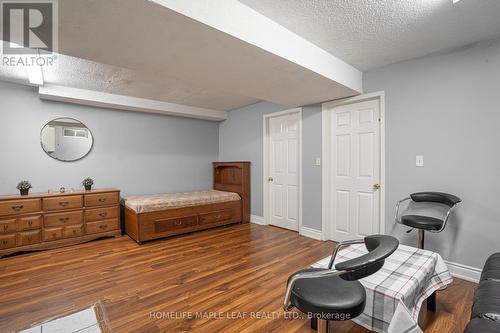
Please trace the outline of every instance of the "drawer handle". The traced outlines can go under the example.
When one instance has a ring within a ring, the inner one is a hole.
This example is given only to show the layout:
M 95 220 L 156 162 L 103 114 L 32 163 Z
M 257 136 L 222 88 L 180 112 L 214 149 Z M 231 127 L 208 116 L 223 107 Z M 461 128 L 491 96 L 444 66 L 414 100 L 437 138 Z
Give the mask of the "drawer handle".
M 107 215 L 107 213 L 105 212 L 101 213 L 100 212 L 99 216 L 104 217 L 108 216 Z
M 67 201 L 62 201 L 58 203 L 60 204 L 58 205 L 60 205 L 64 207 L 70 203 Z
M 106 224 L 102 224 L 98 227 L 103 230 L 107 229 L 108 225 Z
M 8 225 L 4 225 L 3 227 L 4 231 L 6 231 L 10 228 L 9 227 Z
M 106 201 L 106 198 L 99 198 L 98 201 L 101 202 L 101 203 Z
M 33 222 L 34 221 L 28 221 L 28 225 L 31 226 L 32 226 Z
M 175 222 L 176 227 L 177 226 L 181 226 L 182 225 L 182 221 L 180 220 L 176 221 Z
M 28 242 L 31 242 L 32 241 L 32 237 L 30 236 L 27 238 Z
M 24 205 L 13 205 L 11 208 L 16 211 L 19 211 L 24 208 Z
M 59 221 L 64 222 L 62 223 L 68 222 L 70 218 L 69 217 L 65 217 L 63 218 L 59 218 Z
M 74 229 L 72 232 L 74 233 L 72 234 L 76 234 L 77 230 Z
M 219 213 L 217 216 L 216 214 L 216 219 L 220 219 L 221 217 L 221 216 Z
M 8 241 L 4 240 L 2 241 L 2 245 L 7 245 L 8 243 Z

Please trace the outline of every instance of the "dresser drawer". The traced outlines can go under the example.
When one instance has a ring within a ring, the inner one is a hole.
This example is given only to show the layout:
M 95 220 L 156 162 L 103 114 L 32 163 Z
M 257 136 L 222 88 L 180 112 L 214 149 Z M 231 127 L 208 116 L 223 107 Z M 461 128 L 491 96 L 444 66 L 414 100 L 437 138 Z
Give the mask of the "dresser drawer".
M 37 212 L 41 211 L 41 199 L 23 199 L 19 200 L 9 200 L 0 202 L 0 216 L 9 215 L 28 213 L 33 212 Z
M 36 216 L 22 217 L 18 219 L 18 229 L 19 231 L 35 229 L 40 229 L 42 226 L 42 218 L 41 214 Z
M 233 220 L 233 219 L 237 217 L 238 215 L 236 211 L 232 209 L 227 209 L 229 210 L 223 210 L 202 214 L 200 214 L 200 225 L 215 224 Z
M 43 231 L 43 241 L 53 241 L 57 240 L 62 239 L 63 235 L 63 228 L 61 227 L 58 227 L 54 228 L 45 228 Z
M 35 244 L 41 242 L 41 230 L 36 230 L 34 231 L 30 231 L 20 232 L 18 235 L 18 246 L 23 246 Z
M 83 211 L 74 211 L 72 212 L 56 213 L 44 215 L 44 227 L 48 227 L 68 225 L 83 224 Z
M 1 220 L 0 223 L 0 234 L 6 234 L 14 232 L 18 231 L 17 230 L 17 223 L 16 219 L 11 219 L 7 220 Z
M 198 216 L 189 216 L 185 217 L 172 219 L 159 220 L 154 222 L 154 227 L 155 233 L 158 233 L 177 230 L 192 227 L 198 225 Z
M 9 235 L 0 235 L 0 249 L 4 249 L 11 248 L 16 246 L 16 234 L 11 234 Z
M 109 192 L 105 193 L 87 194 L 85 196 L 85 206 L 87 207 L 100 206 L 108 205 L 117 204 L 119 203 L 119 192 Z
M 65 196 L 61 196 L 55 197 L 43 198 L 43 207 L 44 211 L 59 210 L 68 209 L 81 208 L 83 205 L 83 199 L 82 195 L 69 195 Z
M 78 237 L 83 235 L 83 226 L 81 223 L 80 225 L 76 225 L 66 226 L 63 231 L 63 237 L 65 238 Z
M 117 205 L 117 207 L 98 208 L 92 209 L 87 209 L 85 212 L 85 221 L 88 222 L 97 221 L 105 219 L 109 219 L 118 218 L 119 216 L 119 209 L 121 209 Z
M 105 232 L 119 229 L 119 223 L 118 219 L 109 219 L 111 220 L 107 220 L 95 222 L 86 223 L 86 233 L 89 234 L 93 234 Z

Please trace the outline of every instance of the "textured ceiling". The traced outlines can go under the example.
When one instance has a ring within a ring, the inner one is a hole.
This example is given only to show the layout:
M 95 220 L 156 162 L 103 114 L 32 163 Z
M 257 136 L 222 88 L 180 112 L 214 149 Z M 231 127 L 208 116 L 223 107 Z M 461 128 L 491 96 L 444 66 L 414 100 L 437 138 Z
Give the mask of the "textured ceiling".
M 459 47 L 483 40 L 492 39 L 500 34 L 500 0 L 462 0 L 454 5 L 451 0 L 242 0 L 238 0 L 243 3 L 362 71 L 369 70 L 389 64 Z
M 59 52 L 67 55 L 131 70 L 136 77 L 130 77 L 119 73 L 112 79 L 122 86 L 117 89 L 128 89 L 127 85 L 134 86 L 128 90 L 134 92 L 141 80 L 146 88 L 156 85 L 150 92 L 158 96 L 149 98 L 175 103 L 221 110 L 229 110 L 253 103 L 259 100 L 265 100 L 289 106 L 299 106 L 353 95 L 357 92 L 310 70 L 188 17 L 156 3 L 143 0 L 126 1 L 120 0 L 66 0 L 59 2 Z M 89 79 L 101 74 L 94 71 L 85 76 Z M 192 96 L 193 100 L 183 101 L 185 96 Z M 216 108 L 218 103 L 226 104 Z M 108 89 L 116 88 L 109 84 Z
M 59 54 L 53 66 L 44 66 L 43 77 L 46 84 L 70 87 L 212 109 L 228 111 L 263 100 L 292 107 L 356 95 L 360 89 L 337 81 L 298 63 L 253 44 L 153 1 L 143 0 L 63 0 L 58 2 L 59 21 Z M 26 69 L 0 67 L 0 78 L 23 83 L 27 81 Z M 254 15 L 257 13 L 236 0 L 231 0 L 240 8 Z M 249 14 L 248 26 L 258 32 L 258 26 L 254 26 Z M 338 61 L 346 67 L 330 65 L 340 72 L 349 66 Z M 358 70 L 353 69 L 359 76 L 359 86 L 361 86 L 361 76 Z M 292 35 L 288 30 L 279 27 L 286 34 Z M 225 12 L 222 3 L 219 12 Z M 267 22 L 267 17 L 257 14 Z

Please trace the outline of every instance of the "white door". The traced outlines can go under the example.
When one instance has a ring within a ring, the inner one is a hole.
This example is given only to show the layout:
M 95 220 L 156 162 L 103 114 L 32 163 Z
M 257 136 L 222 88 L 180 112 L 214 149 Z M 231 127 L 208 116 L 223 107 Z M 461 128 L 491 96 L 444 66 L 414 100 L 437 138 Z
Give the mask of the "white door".
M 372 100 L 332 108 L 331 121 L 330 164 L 330 224 L 330 238 L 337 241 L 360 238 L 367 235 L 379 233 L 380 225 L 380 141 L 380 109 L 378 100 Z
M 270 224 L 284 228 L 298 231 L 299 222 L 299 177 L 300 159 L 299 155 L 300 139 L 300 133 L 299 129 L 300 121 L 300 113 L 296 113 L 269 118 L 268 129 L 269 136 L 268 161 L 269 168 L 268 175 L 268 179 L 270 218 Z

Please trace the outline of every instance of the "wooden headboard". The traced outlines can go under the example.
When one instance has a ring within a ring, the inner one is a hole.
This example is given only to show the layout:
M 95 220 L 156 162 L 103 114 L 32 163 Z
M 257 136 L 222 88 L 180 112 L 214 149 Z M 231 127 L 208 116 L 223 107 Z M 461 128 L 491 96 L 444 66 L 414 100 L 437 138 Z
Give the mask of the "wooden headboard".
M 242 222 L 250 222 L 250 162 L 246 161 L 240 162 L 213 162 L 213 188 L 216 190 L 232 192 L 238 193 L 242 199 Z

